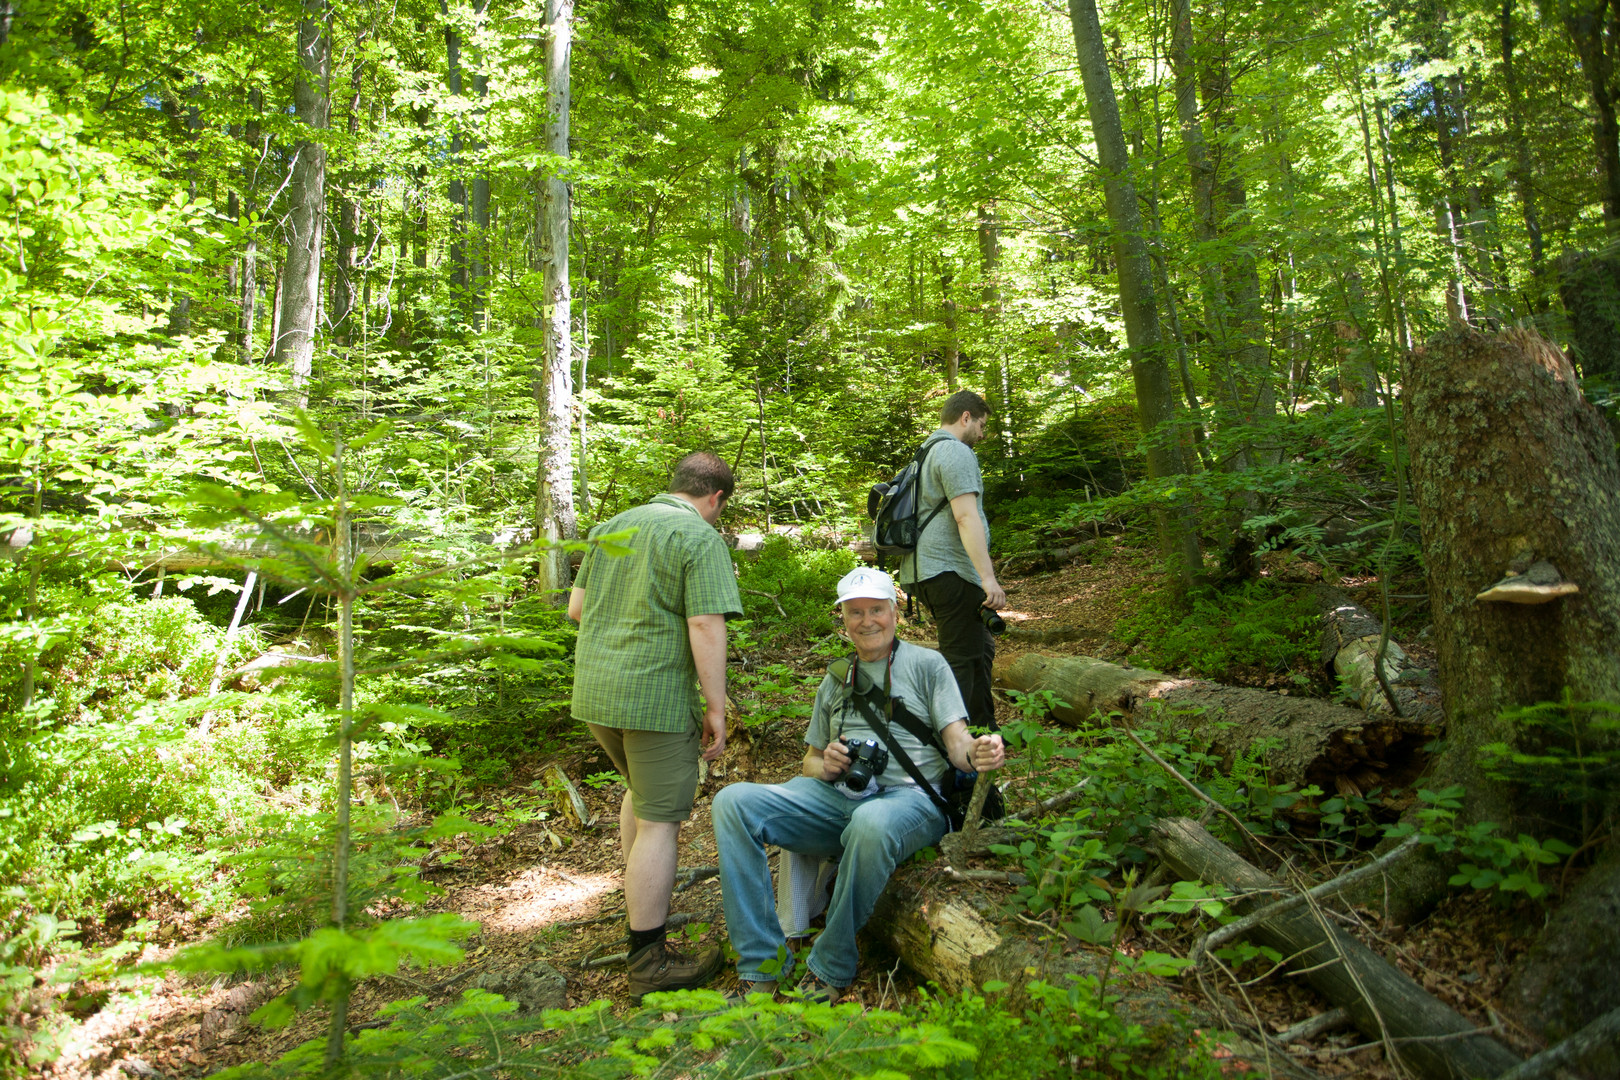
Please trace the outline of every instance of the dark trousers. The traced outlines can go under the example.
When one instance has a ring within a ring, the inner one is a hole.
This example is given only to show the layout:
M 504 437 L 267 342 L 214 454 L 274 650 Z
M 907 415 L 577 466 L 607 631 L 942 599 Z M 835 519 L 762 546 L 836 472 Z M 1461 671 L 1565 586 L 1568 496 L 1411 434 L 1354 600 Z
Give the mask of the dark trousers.
M 912 591 L 929 609 L 937 623 L 939 650 L 952 668 L 967 710 L 969 727 L 997 731 L 992 690 L 992 665 L 995 649 L 995 639 L 983 624 L 980 613 L 986 594 L 983 589 L 954 572 L 948 571 L 912 585 Z

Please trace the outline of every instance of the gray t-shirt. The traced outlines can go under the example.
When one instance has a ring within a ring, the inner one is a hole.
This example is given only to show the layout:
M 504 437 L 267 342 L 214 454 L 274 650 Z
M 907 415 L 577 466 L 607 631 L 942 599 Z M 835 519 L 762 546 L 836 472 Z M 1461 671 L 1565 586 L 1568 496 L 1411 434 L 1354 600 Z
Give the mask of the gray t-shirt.
M 902 641 L 895 653 L 890 686 L 891 696 L 903 702 L 912 714 L 926 721 L 939 733 L 953 722 L 966 719 L 967 713 L 954 676 L 947 662 L 939 652 Z M 851 698 L 851 687 L 829 673 L 819 686 L 805 740 L 807 744 L 823 750 L 836 737 L 848 742 L 869 738 L 885 745 Z M 890 723 L 891 738 L 904 748 L 923 776 L 934 781 L 945 771 L 946 760 L 935 747 L 923 743 L 898 723 Z M 852 799 L 872 794 L 876 787 L 914 783 L 893 755 L 886 769 L 865 792 L 853 792 L 840 783 L 835 788 Z M 885 661 L 861 662 L 863 688 L 868 682 L 883 687 Z
M 927 521 L 914 554 L 902 557 L 899 569 L 899 581 L 907 586 L 952 570 L 967 581 L 982 585 L 980 576 L 972 564 L 963 545 L 957 524 L 948 505 L 929 521 L 942 499 L 949 500 L 966 493 L 978 494 L 978 513 L 988 548 L 990 532 L 984 509 L 982 478 L 975 451 L 942 427 L 930 435 L 923 445 L 932 447 L 924 463 L 919 491 L 919 522 Z

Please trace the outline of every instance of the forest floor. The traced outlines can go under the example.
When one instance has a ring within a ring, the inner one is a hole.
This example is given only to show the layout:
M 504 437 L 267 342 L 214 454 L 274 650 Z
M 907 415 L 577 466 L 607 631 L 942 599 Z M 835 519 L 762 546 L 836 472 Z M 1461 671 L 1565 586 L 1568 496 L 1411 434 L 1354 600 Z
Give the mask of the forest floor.
M 604 997 L 628 1008 L 623 964 L 583 968 L 584 961 L 624 951 L 617 823 L 622 786 L 593 787 L 581 782 L 610 768 L 588 738 L 581 737 L 515 764 L 508 794 L 529 794 L 547 763 L 558 762 L 579 787 L 596 821 L 584 828 L 557 815 L 461 850 L 460 861 L 431 863 L 423 872 L 445 891 L 434 906 L 482 924 L 460 966 L 365 982 L 351 1004 L 352 1023 L 363 1025 L 388 1001 L 423 994 L 440 1003 L 479 983 L 496 988 L 542 963 L 566 975 L 569 1007 Z M 73 1026 L 63 1055 L 44 1074 L 64 1080 L 195 1076 L 246 1061 L 267 1061 L 324 1032 L 327 1015 L 318 1009 L 279 1031 L 267 1031 L 245 1021 L 249 1012 L 294 982 L 291 974 L 241 984 L 170 973 L 111 996 L 106 1005 Z M 1382 928 L 1368 912 L 1362 934 L 1373 947 L 1479 1026 L 1490 1026 L 1511 959 L 1521 946 L 1523 916 L 1472 894 L 1456 896 L 1419 926 Z M 1004 638 L 1005 654 L 1036 649 L 1122 660 L 1124 649 L 1109 635 L 1149 570 L 1138 552 L 1112 545 L 1095 560 L 1007 581 L 1009 625 L 1064 632 L 1061 644 L 1031 645 Z M 690 825 L 682 831 L 680 866 L 711 867 L 717 864 L 708 809 L 714 791 L 733 778 L 777 782 L 798 773 L 803 753 L 802 722 L 778 721 L 744 729 L 705 783 Z M 1395 1077 L 1377 1048 L 1351 1029 L 1292 1044 L 1299 1061 L 1325 1076 Z M 919 987 L 903 966 L 871 942 L 864 946 L 861 974 L 845 999 L 890 1008 L 918 1000 Z M 1284 978 L 1272 978 L 1246 991 L 1255 1014 L 1274 1032 L 1328 1009 L 1308 988 Z M 672 911 L 691 917 L 685 932 L 707 944 L 726 939 L 718 879 L 701 876 L 676 894 Z M 175 924 L 144 957 L 153 961 L 219 927 Z M 824 656 L 770 656 L 808 677 L 825 668 Z M 930 626 L 902 626 L 902 636 L 926 641 Z M 728 966 L 713 985 L 729 991 L 737 982 Z M 1185 988 L 1188 1008 L 1205 1008 L 1193 989 Z M 1530 1047 L 1510 1029 L 1505 1037 L 1522 1053 Z M 1234 1074 L 1250 1071 L 1235 1058 L 1227 1067 Z

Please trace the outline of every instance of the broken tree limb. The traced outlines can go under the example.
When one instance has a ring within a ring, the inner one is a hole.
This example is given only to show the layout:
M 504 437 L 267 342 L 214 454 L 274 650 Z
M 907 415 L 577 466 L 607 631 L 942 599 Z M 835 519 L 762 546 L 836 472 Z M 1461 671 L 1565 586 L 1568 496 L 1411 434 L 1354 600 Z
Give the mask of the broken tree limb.
M 1359 941 L 1308 911 L 1295 908 L 1262 922 L 1253 929 L 1251 938 L 1290 957 L 1289 964 L 1332 1003 L 1347 1009 L 1359 1031 L 1395 1047 L 1404 1062 L 1425 1077 L 1446 1080 L 1459 1076 L 1494 1078 L 1511 1068 L 1520 1060 L 1512 1052 L 1430 994 Z M 1189 819 L 1166 819 L 1154 827 L 1158 854 L 1180 877 L 1247 890 L 1277 888 L 1278 882 L 1230 850 Z
M 1562 1042 L 1528 1059 L 1501 1076 L 1498 1080 L 1542 1080 L 1568 1065 L 1583 1066 L 1591 1056 L 1601 1058 L 1593 1064 L 1612 1071 L 1620 1055 L 1620 1008 L 1605 1014 Z M 1613 1071 L 1600 1073 L 1594 1071 L 1591 1075 L 1614 1075 Z
M 1323 619 L 1322 662 L 1357 703 L 1368 713 L 1389 714 L 1393 712 L 1378 679 L 1375 661 L 1383 627 L 1378 619 L 1340 591 L 1319 585 L 1313 591 Z M 1390 640 L 1383 664 L 1384 674 L 1403 716 L 1437 724 L 1442 721 L 1439 687 L 1432 673 L 1419 673 L 1399 645 Z
M 1378 858 L 1322 884 L 1269 905 L 1222 927 L 1199 940 L 1188 955 L 1195 967 L 1203 953 L 1216 948 L 1237 937 L 1243 936 L 1261 924 L 1311 902 L 1319 902 L 1334 896 L 1371 877 L 1386 871 L 1420 843 L 1421 836 L 1415 832 L 1399 845 Z
M 589 808 L 578 789 L 557 763 L 548 763 L 542 771 L 542 780 L 555 805 L 580 828 L 589 828 L 596 823 L 596 816 Z
M 1155 702 L 1176 715 L 1176 720 L 1208 739 L 1214 750 L 1230 763 L 1263 738 L 1276 741 L 1266 760 L 1272 783 L 1314 784 L 1329 793 L 1362 795 L 1373 788 L 1407 787 L 1420 775 L 1427 759 L 1424 748 L 1440 731 L 1436 725 L 1417 718 L 1379 715 L 1315 699 L 1221 685 L 1201 679 L 1179 679 L 1150 670 L 1125 667 L 1089 657 L 1029 653 L 995 663 L 995 680 L 1000 687 L 1027 692 L 1047 689 L 1068 705 L 1051 713 L 1060 722 L 1078 726 L 1098 711 L 1134 715 Z

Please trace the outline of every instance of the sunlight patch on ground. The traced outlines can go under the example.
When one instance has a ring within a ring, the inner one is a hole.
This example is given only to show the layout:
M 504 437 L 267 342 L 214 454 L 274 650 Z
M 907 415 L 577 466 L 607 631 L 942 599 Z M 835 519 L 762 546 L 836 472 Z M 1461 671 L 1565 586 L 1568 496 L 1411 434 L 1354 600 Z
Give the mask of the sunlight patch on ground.
M 534 867 L 501 885 L 479 888 L 473 896 L 462 895 L 461 914 L 481 921 L 486 932 L 518 933 L 535 931 L 556 921 L 590 916 L 596 912 L 602 899 L 619 888 L 619 875 L 595 874 L 562 876 L 548 868 Z

